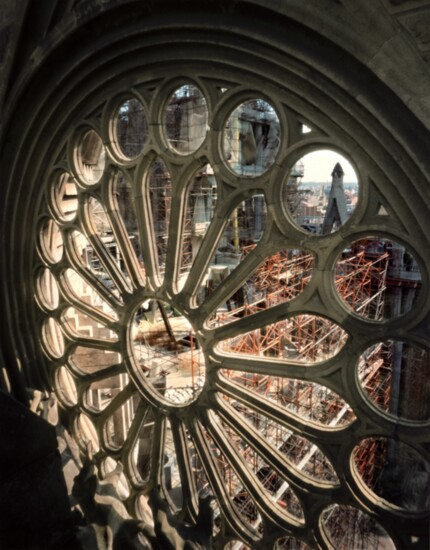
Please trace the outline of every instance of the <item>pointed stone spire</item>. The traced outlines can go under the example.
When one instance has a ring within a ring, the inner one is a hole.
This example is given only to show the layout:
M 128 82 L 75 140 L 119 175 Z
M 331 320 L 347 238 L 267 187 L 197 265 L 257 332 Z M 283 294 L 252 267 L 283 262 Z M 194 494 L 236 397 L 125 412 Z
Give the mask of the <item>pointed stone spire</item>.
M 331 232 L 333 228 L 337 228 L 345 222 L 348 216 L 347 212 L 346 201 L 343 185 L 343 179 L 344 173 L 340 163 L 336 163 L 332 172 L 332 184 L 325 216 L 322 227 L 322 233 L 327 234 Z
M 340 163 L 338 161 L 334 167 L 332 174 L 331 173 L 332 178 L 337 177 L 338 179 L 343 177 L 344 176 L 344 172 Z

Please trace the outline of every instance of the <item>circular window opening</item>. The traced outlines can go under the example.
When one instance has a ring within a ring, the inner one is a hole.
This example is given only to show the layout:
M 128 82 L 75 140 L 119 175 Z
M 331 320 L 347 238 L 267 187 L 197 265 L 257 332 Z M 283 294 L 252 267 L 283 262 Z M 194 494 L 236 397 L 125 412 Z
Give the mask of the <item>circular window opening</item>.
M 368 515 L 354 507 L 334 504 L 325 509 L 321 516 L 321 521 L 323 529 L 333 548 L 339 549 L 368 548 L 373 548 L 379 550 L 395 550 L 395 546 L 393 542 L 381 525 Z
M 417 262 L 412 253 L 402 245 L 390 239 L 372 236 L 352 242 L 342 253 L 336 264 L 335 277 L 336 289 L 344 303 L 362 317 L 373 320 L 380 320 L 394 318 L 404 314 L 411 310 L 415 303 L 421 286 L 421 273 Z
M 356 471 L 365 484 L 372 490 L 374 494 L 388 502 L 405 510 L 418 513 L 430 510 L 430 505 L 428 489 L 430 482 L 430 463 L 412 447 L 392 438 L 380 437 L 371 437 L 361 441 L 354 449 L 353 458 Z
M 189 321 L 169 304 L 161 301 L 149 299 L 142 303 L 134 315 L 132 326 L 132 352 L 134 359 L 133 369 L 141 381 L 162 398 L 171 404 L 184 405 L 195 401 L 202 391 L 205 379 L 205 360 L 200 344 Z
M 262 98 L 256 98 L 240 104 L 230 115 L 225 126 L 223 140 L 224 156 L 230 168 L 238 175 L 254 177 L 260 175 L 266 171 L 274 164 L 280 145 L 280 137 L 281 131 L 279 118 L 273 106 Z
M 380 409 L 396 417 L 408 420 L 425 421 L 430 420 L 430 352 L 422 348 L 400 340 L 390 340 L 383 342 L 379 342 L 367 349 L 360 357 L 358 364 L 358 376 L 362 387 L 371 402 Z
M 205 97 L 199 88 L 192 84 L 185 84 L 171 94 L 165 110 L 164 117 L 164 125 L 166 137 L 171 148 L 178 153 L 187 154 L 194 152 L 201 146 L 205 139 L 207 130 L 208 120 L 208 111 Z
M 359 191 L 358 177 L 350 162 L 342 155 L 330 150 L 318 150 L 302 156 L 291 169 L 284 185 L 283 200 L 295 223 L 304 230 L 319 235 L 329 234 L 339 229 L 348 219 L 356 208 Z
M 131 98 L 124 101 L 120 106 L 116 114 L 115 129 L 117 144 L 122 154 L 129 159 L 136 158 L 141 152 L 146 142 L 148 134 L 148 124 L 143 105 L 137 98 Z
M 101 179 L 105 166 L 105 149 L 102 141 L 99 135 L 94 130 L 90 129 L 82 134 L 79 141 L 77 153 L 76 166 L 79 175 L 84 182 L 91 185 L 96 183 Z

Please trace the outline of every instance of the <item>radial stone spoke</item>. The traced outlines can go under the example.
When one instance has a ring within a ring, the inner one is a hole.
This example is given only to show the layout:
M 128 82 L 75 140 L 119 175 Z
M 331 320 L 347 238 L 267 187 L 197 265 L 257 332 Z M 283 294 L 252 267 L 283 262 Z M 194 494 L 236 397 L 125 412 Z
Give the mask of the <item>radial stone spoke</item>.
M 181 197 L 174 193 L 172 198 L 172 202 L 175 206 L 171 211 L 170 216 L 169 231 L 167 245 L 165 273 L 164 275 L 165 279 L 165 284 L 168 286 L 175 280 L 178 263 L 178 252 L 180 247 L 182 228 L 183 200 L 182 202 Z
M 216 337 L 217 339 L 221 340 L 243 334 L 259 328 L 263 328 L 279 321 L 284 320 L 287 316 L 288 311 L 286 309 L 285 304 L 281 304 L 268 309 L 263 310 L 248 316 L 243 317 L 233 323 L 215 329 Z
M 245 539 L 247 543 L 252 544 L 256 541 L 254 533 L 248 528 L 238 529 L 238 516 L 231 503 L 231 500 L 224 480 L 221 476 L 220 472 L 215 463 L 204 436 L 202 426 L 193 425 L 190 429 L 197 452 L 202 463 L 207 477 L 214 493 L 217 497 L 224 512 L 224 518 L 231 530 L 241 537 Z
M 204 304 L 205 310 L 208 312 L 213 312 L 246 281 L 249 276 L 258 266 L 261 263 L 262 259 L 255 250 L 245 257 L 227 278 L 227 279 L 214 290 L 206 300 Z
M 103 411 L 99 415 L 100 421 L 104 422 L 122 406 L 132 395 L 138 393 L 133 383 L 130 382 L 120 391 Z
M 105 204 L 110 202 L 107 197 L 103 205 L 100 201 L 91 196 L 86 204 L 85 214 L 83 221 L 88 238 L 106 272 L 121 293 L 123 295 L 132 290 L 131 286 L 124 276 L 119 265 L 123 258 L 122 254 L 118 255 L 118 244 L 115 233 L 112 228 L 111 222 L 106 212 Z
M 116 328 L 113 323 L 111 318 L 96 309 L 92 306 L 80 301 L 70 299 L 68 295 L 68 301 L 77 311 L 87 315 L 93 320 L 99 323 L 109 330 L 115 330 Z
M 153 435 L 154 435 L 152 445 L 152 454 L 150 479 L 153 487 L 156 487 L 160 485 L 162 480 L 162 472 L 165 460 L 165 450 L 166 428 L 166 418 L 160 415 L 156 415 Z
M 219 422 L 213 420 L 213 414 L 211 414 L 212 419 L 208 424 L 208 430 L 213 439 L 216 443 L 227 459 L 230 465 L 235 472 L 242 485 L 251 496 L 260 512 L 262 512 L 276 524 L 282 527 L 288 527 L 292 524 L 296 526 L 301 524 L 293 518 L 284 519 L 277 514 L 273 507 L 271 499 L 265 493 L 258 484 L 243 460 L 238 454 L 230 442 Z M 270 463 L 273 459 L 270 452 L 268 451 L 264 453 L 267 455 L 266 460 Z M 263 438 L 260 444 L 262 450 L 266 446 Z M 282 471 L 282 466 L 279 465 L 278 471 Z M 246 428 L 241 435 L 246 435 Z
M 171 418 L 171 427 L 178 465 L 181 482 L 181 487 L 183 495 L 184 506 L 186 507 L 189 517 L 195 520 L 198 510 L 197 491 L 191 465 L 190 457 L 187 446 L 187 436 L 183 424 L 175 418 Z
M 112 256 L 102 243 L 99 237 L 90 234 L 89 240 L 97 254 L 107 273 L 119 291 L 121 296 L 125 295 L 130 292 L 131 289 L 129 284 L 125 280 L 123 275 L 120 271 Z
M 136 211 L 140 240 L 142 244 L 142 255 L 147 277 L 151 281 L 153 286 L 156 286 L 155 282 L 158 278 L 158 269 L 156 269 L 157 264 L 156 253 L 153 236 L 153 230 L 149 221 L 151 218 L 151 208 L 149 198 L 149 192 L 136 195 Z
M 148 403 L 142 400 L 140 400 L 136 410 L 125 441 L 124 446 L 124 450 L 128 452 L 132 447 L 139 433 L 141 428 L 149 409 Z
M 266 438 L 259 434 L 259 432 L 250 424 L 245 423 L 239 419 L 235 410 L 227 403 L 223 402 L 219 404 L 218 413 L 222 419 L 236 431 L 238 435 L 272 467 L 276 471 L 281 475 L 285 475 L 285 463 L 275 449 L 270 446 Z M 296 475 L 292 474 L 292 477 L 299 481 L 301 480 Z
M 269 419 L 289 428 L 299 429 L 305 435 L 310 437 L 319 438 L 321 434 L 321 429 L 317 426 L 310 423 L 308 419 L 302 419 L 297 415 L 292 412 L 285 409 L 281 409 L 279 405 L 271 402 L 246 388 L 239 387 L 226 380 L 217 383 L 218 389 L 226 396 L 233 400 L 244 404 L 252 408 L 257 414 L 262 414 Z M 335 430 L 332 437 L 342 439 L 344 430 L 337 435 Z M 218 406 L 223 406 L 225 401 L 217 398 Z
M 93 383 L 105 379 L 110 378 L 115 376 L 126 372 L 126 366 L 122 363 L 118 363 L 120 364 L 113 365 L 101 370 L 86 374 L 80 375 L 80 380 L 85 383 Z
M 226 223 L 224 219 L 217 217 L 215 217 L 212 221 L 210 226 L 204 238 L 201 246 L 194 260 L 189 274 L 187 280 L 181 293 L 185 296 L 194 295 L 197 291 L 202 280 L 206 272 L 207 266 L 220 237 L 222 230 Z
M 263 357 L 227 356 L 217 354 L 214 358 L 218 367 L 227 371 L 231 371 L 232 377 L 236 371 L 241 371 L 269 376 L 295 378 L 299 378 L 303 376 L 303 366 L 287 364 L 287 360 L 278 359 L 274 359 Z M 225 377 L 229 376 L 225 372 Z
M 115 311 L 122 308 L 122 302 L 101 282 L 88 270 L 83 267 L 79 262 L 73 261 L 75 262 L 71 262 L 76 272 L 82 279 L 86 284 L 96 291 L 107 304 Z M 79 307 L 85 303 L 80 301 L 78 303 Z
M 128 273 L 135 287 L 139 287 L 142 286 L 142 281 L 139 275 L 140 271 L 135 254 L 131 246 L 130 241 L 122 221 L 116 209 L 110 209 L 106 211 L 114 233 L 116 242 L 120 252 L 121 257 L 125 264 Z
M 119 352 L 119 346 L 117 342 L 111 340 L 107 340 L 94 338 L 87 338 L 79 337 L 74 335 L 73 338 L 74 343 L 78 346 L 90 348 L 111 352 Z

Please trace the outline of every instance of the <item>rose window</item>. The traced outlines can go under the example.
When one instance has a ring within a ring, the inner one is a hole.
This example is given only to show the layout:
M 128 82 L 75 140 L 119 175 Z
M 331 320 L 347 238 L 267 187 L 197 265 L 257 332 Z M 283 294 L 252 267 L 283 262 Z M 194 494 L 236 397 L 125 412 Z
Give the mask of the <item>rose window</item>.
M 397 422 L 409 422 L 414 430 L 430 419 L 428 385 L 414 386 L 413 379 L 429 380 L 429 350 L 391 334 L 389 321 L 408 318 L 418 309 L 421 283 L 420 259 L 409 243 L 373 222 L 389 216 L 386 206 L 368 201 L 371 182 L 363 161 L 356 165 L 353 154 L 338 136 L 333 125 L 321 128 L 307 112 L 296 112 L 278 92 L 260 94 L 203 77 L 196 81 L 142 82 L 138 88 L 100 99 L 99 106 L 78 121 L 65 139 L 46 176 L 45 201 L 40 218 L 37 248 L 40 260 L 34 290 L 43 319 L 40 336 L 58 398 L 69 418 L 71 429 L 84 454 L 90 445 L 104 474 L 122 464 L 121 495 L 134 517 L 148 518 L 148 497 L 155 489 L 177 517 L 187 524 L 195 524 L 204 498 L 213 501 L 211 536 L 224 548 L 259 548 L 260 540 L 270 540 L 273 548 L 311 548 L 320 543 L 335 548 L 351 548 L 351 538 L 360 524 L 361 538 L 354 547 L 394 548 L 383 518 L 410 517 L 428 512 L 429 461 L 409 442 L 393 438 Z M 392 485 L 399 472 L 420 479 L 413 491 Z M 366 512 L 369 502 L 376 509 L 377 519 Z

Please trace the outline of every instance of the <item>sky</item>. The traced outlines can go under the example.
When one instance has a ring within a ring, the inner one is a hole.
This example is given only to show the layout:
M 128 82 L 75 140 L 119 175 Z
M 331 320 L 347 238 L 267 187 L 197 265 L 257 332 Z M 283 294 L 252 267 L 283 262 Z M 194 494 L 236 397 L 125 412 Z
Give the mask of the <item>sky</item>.
M 301 160 L 304 165 L 304 176 L 302 179 L 302 183 L 313 182 L 332 183 L 331 174 L 336 163 L 339 162 L 341 165 L 345 174 L 344 179 L 344 183 L 352 183 L 357 182 L 357 175 L 349 162 L 341 155 L 329 150 L 321 150 L 305 155 Z

